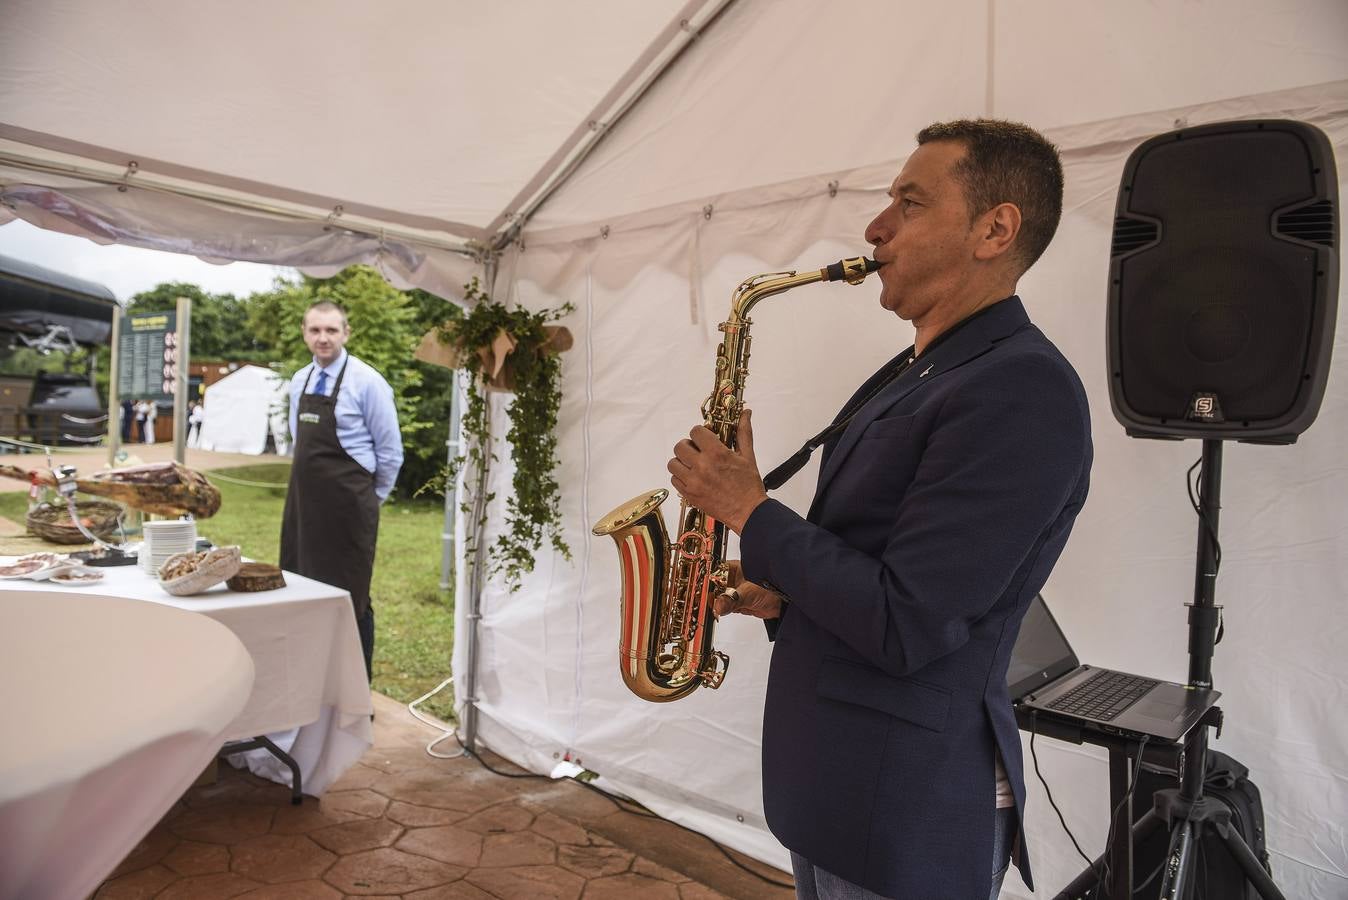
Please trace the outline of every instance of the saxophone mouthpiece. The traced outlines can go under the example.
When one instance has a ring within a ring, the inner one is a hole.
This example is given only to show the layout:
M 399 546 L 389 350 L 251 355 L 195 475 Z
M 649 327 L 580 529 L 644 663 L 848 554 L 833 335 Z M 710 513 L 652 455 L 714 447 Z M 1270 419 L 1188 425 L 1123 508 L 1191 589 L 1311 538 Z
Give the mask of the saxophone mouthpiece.
M 873 259 L 866 257 L 844 259 L 825 268 L 826 276 L 825 280 L 830 281 L 844 280 L 851 284 L 860 284 L 868 274 L 875 272 L 880 268 L 880 264 Z

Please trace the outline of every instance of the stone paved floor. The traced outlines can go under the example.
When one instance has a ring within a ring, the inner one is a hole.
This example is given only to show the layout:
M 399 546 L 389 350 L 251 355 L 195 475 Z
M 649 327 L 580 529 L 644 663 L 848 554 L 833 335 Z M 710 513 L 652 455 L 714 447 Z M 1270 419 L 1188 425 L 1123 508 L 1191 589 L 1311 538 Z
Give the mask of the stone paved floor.
M 623 811 L 616 802 L 569 781 L 507 778 L 492 774 L 470 759 L 436 760 L 422 750 L 434 733 L 410 717 L 402 705 L 376 693 L 375 746 L 319 800 L 306 797 L 301 807 L 290 806 L 288 789 L 222 764 L 215 783 L 192 788 L 96 892 L 96 900 L 248 897 L 281 900 L 399 897 L 420 900 L 482 900 L 651 898 L 655 900 L 711 900 L 718 897 L 785 900 L 795 895 L 738 869 L 707 840 L 668 822 Z M 741 863 L 775 881 L 789 885 L 791 876 L 736 854 Z M 494 768 L 519 771 L 502 760 L 488 756 Z M 457 745 L 448 740 L 437 749 L 448 753 Z

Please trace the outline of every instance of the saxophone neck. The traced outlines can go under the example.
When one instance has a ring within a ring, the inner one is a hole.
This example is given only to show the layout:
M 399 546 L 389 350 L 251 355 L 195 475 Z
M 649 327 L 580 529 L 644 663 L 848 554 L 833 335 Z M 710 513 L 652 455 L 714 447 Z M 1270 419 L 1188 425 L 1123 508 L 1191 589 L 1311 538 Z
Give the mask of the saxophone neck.
M 732 304 L 732 319 L 744 321 L 754 305 L 766 298 L 797 287 L 821 281 L 845 280 L 850 284 L 859 284 L 871 273 L 878 270 L 879 266 L 874 260 L 866 257 L 844 259 L 823 268 L 799 273 L 793 271 L 761 274 L 747 279 L 738 286 Z

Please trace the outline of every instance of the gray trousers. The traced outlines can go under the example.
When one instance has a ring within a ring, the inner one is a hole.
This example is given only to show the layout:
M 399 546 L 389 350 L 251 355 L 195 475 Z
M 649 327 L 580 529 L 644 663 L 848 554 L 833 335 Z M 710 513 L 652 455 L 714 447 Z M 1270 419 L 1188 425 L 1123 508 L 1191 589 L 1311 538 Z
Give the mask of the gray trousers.
M 895 900 L 895 898 L 886 898 L 813 865 L 805 858 L 792 852 L 792 866 L 796 884 L 796 895 L 799 900 Z M 1009 865 L 1010 847 L 1015 820 L 1015 808 L 996 809 L 996 821 L 993 846 L 993 872 L 989 900 L 996 900 Z

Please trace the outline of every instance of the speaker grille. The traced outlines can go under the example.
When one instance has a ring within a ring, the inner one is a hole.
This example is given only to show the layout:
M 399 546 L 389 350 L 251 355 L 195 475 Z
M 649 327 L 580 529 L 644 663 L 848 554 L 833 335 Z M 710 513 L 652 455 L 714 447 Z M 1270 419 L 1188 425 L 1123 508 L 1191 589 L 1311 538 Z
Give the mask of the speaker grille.
M 1277 232 L 1282 236 L 1323 245 L 1332 249 L 1335 245 L 1334 222 L 1334 210 L 1332 201 L 1326 199 L 1282 213 L 1277 219 Z
M 1111 255 L 1116 258 L 1156 242 L 1159 237 L 1159 227 L 1156 222 L 1128 217 L 1119 217 L 1115 219 Z

